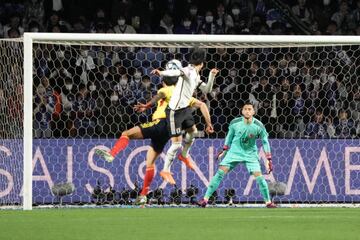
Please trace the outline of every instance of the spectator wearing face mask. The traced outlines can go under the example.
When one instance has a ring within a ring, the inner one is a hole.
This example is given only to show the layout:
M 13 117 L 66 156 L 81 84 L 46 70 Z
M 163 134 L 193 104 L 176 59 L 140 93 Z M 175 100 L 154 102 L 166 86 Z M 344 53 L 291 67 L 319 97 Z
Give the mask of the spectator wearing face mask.
M 129 78 L 130 77 L 126 74 L 124 74 L 120 76 L 119 83 L 118 83 L 113 86 L 113 90 L 117 92 L 120 99 L 123 104 L 130 105 L 134 104 L 135 102 L 134 92 L 130 89 Z M 141 83 L 140 82 L 139 87 L 141 87 Z
M 231 21 L 229 21 L 229 25 L 232 20 L 232 25 L 228 27 L 234 28 L 237 33 L 239 33 L 244 30 L 245 32 L 246 28 L 248 31 L 248 21 L 249 19 L 245 13 L 241 13 L 241 9 L 239 5 L 239 4 L 236 3 L 232 6 L 230 16 L 231 17 Z
M 94 134 L 97 120 L 97 118 L 94 118 L 94 115 L 96 107 L 96 102 L 95 100 L 91 98 L 91 94 L 90 92 L 84 84 L 79 85 L 79 91 L 76 95 L 76 100 L 74 105 L 74 109 L 76 113 L 76 118 L 74 122 L 74 125 L 77 131 L 77 134 L 81 136 L 89 137 L 93 135 Z
M 327 123 L 324 120 L 324 116 L 322 112 L 318 110 L 315 114 L 312 121 L 309 122 L 306 127 L 305 133 L 305 137 L 308 138 L 317 138 L 315 139 L 322 138 L 329 138 L 328 129 Z
M 298 0 L 298 4 L 292 7 L 292 11 L 296 16 L 300 18 L 300 20 L 304 22 L 309 24 L 313 22 L 313 15 L 312 10 L 308 7 L 306 5 L 306 0 Z
M 109 129 L 108 133 L 112 136 L 117 133 L 127 129 L 128 127 L 133 126 L 131 120 L 130 121 L 130 116 L 133 112 L 132 110 L 132 106 L 127 106 L 125 101 L 124 103 L 123 98 L 122 98 L 117 91 L 112 91 L 114 92 L 111 92 L 110 96 L 106 103 L 107 108 L 104 109 L 108 110 L 103 114 L 105 118 L 104 122 L 104 126 L 106 126 L 111 129 Z
M 80 49 L 79 54 L 77 57 L 76 62 L 76 66 L 78 66 L 81 70 L 80 77 L 81 81 L 85 84 L 87 84 L 88 78 L 88 72 L 96 68 L 93 58 L 89 53 L 89 49 L 85 48 L 87 47 L 82 47 L 82 49 Z
M 126 20 L 124 16 L 120 16 L 117 20 L 117 24 L 113 27 L 114 32 L 117 33 L 123 33 L 121 34 L 127 33 L 131 34 L 136 33 L 135 29 L 130 25 L 126 24 Z
M 214 17 L 212 11 L 211 12 L 210 10 L 206 12 L 205 18 L 202 24 L 199 29 L 200 33 L 205 34 L 215 34 L 217 29 L 216 22 L 215 24 Z
M 341 109 L 339 112 L 337 121 L 335 124 L 335 132 L 337 137 L 340 138 L 351 138 L 356 137 L 356 127 L 355 122 L 351 119 L 349 117 L 349 111 L 345 110 L 346 109 Z
M 195 29 L 196 32 L 198 32 L 200 26 L 203 21 L 204 18 L 203 17 L 199 15 L 198 11 L 198 7 L 194 4 L 190 6 L 189 11 L 189 18 L 191 22 L 191 28 Z
M 220 2 L 217 6 L 215 18 L 215 22 L 217 25 L 217 34 L 222 34 L 226 33 L 229 28 L 233 27 L 233 24 L 231 16 L 225 12 L 225 8 L 223 4 L 221 3 Z
M 34 137 L 37 138 L 50 138 L 52 135 L 50 124 L 54 110 L 55 103 L 54 96 L 48 96 L 46 92 L 47 92 L 45 87 L 42 84 L 37 87 L 36 91 L 36 95 L 34 99 L 34 104 L 35 102 L 36 106 L 34 109 Z

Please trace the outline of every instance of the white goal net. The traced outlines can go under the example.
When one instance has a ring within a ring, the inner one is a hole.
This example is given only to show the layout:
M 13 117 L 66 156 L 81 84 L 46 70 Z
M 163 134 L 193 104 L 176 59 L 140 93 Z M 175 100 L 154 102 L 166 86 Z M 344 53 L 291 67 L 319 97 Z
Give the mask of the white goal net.
M 150 74 L 151 70 L 164 67 L 167 61 L 176 58 L 186 66 L 191 48 L 199 46 L 207 50 L 205 66 L 200 75 L 205 77 L 213 67 L 220 70 L 211 93 L 205 95 L 198 91 L 195 97 L 205 102 L 209 108 L 215 132 L 209 136 L 204 133 L 204 120 L 199 111 L 194 111 L 195 121 L 200 133 L 189 153 L 196 164 L 196 171 L 189 171 L 179 161 L 175 161 L 172 170 L 177 183 L 175 187 L 163 182 L 158 173 L 163 168 L 164 154 L 156 162 L 156 173 L 149 197 L 153 203 L 191 203 L 203 196 L 211 178 L 217 170 L 216 154 L 222 147 L 229 123 L 241 113 L 240 109 L 244 102 L 251 101 L 255 104 L 257 118 L 263 122 L 269 134 L 275 171 L 265 177 L 269 182 L 276 181 L 285 182 L 287 189 L 284 196 L 273 195 L 275 202 L 296 204 L 323 203 L 360 203 L 360 78 L 360 38 L 350 37 L 258 36 L 195 36 L 84 34 L 25 34 L 25 42 L 0 40 L 0 95 L 1 101 L 0 118 L 0 205 L 21 205 L 25 203 L 37 205 L 70 204 L 132 204 L 142 186 L 145 169 L 145 157 L 149 140 L 131 140 L 129 146 L 117 156 L 113 163 L 107 163 L 94 154 L 95 148 L 110 149 L 124 130 L 151 120 L 152 109 L 138 115 L 133 109 L 135 102 L 148 102 L 160 87 L 161 79 Z M 212 203 L 262 203 L 262 198 L 253 178 L 249 176 L 245 168 L 239 166 L 228 174 L 212 199 Z M 53 189 L 65 183 L 70 183 L 68 194 L 60 199 Z M 264 162 L 265 157 L 259 142 L 260 162 Z M 22 176 L 25 162 L 25 182 Z M 23 82 L 25 86 L 25 101 L 23 95 Z M 28 112 L 23 113 L 23 105 Z

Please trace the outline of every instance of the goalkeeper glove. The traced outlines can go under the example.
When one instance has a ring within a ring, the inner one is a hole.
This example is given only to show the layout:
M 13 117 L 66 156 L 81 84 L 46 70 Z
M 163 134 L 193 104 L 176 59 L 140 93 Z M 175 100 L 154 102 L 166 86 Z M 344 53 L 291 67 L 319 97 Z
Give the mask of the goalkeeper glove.
M 229 149 L 229 148 L 226 144 L 223 148 L 218 154 L 216 158 L 216 160 L 218 160 L 224 157 L 225 157 L 226 154 Z
M 267 170 L 268 172 L 266 173 L 270 174 L 273 170 L 273 167 L 271 153 L 266 153 L 267 163 Z

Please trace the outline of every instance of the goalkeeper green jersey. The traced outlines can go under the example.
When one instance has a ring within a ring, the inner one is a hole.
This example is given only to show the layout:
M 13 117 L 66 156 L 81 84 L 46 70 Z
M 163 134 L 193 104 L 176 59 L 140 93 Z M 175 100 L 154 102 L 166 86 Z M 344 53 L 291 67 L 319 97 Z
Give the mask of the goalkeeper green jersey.
M 244 117 L 239 117 L 232 120 L 229 126 L 229 130 L 227 135 L 225 139 L 225 146 L 229 147 L 228 153 L 226 155 L 230 158 L 239 158 L 243 161 L 255 160 L 258 161 L 258 150 L 256 144 L 256 139 L 261 138 L 265 154 L 270 155 L 270 146 L 268 140 L 268 134 L 264 126 L 260 121 L 253 117 L 251 123 L 246 123 Z

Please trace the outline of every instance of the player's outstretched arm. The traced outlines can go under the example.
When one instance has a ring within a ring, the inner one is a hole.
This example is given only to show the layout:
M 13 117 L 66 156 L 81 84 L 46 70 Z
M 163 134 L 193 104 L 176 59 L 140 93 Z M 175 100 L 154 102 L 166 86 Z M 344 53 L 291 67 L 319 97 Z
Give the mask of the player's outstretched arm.
M 171 77 L 177 77 L 182 75 L 182 71 L 177 69 L 175 70 L 166 70 L 162 71 L 158 69 L 155 69 L 151 71 L 151 74 L 158 75 L 156 76 Z
M 145 104 L 141 103 L 136 103 L 138 104 L 134 105 L 134 110 L 139 113 L 143 112 L 147 109 L 151 108 L 151 106 L 155 105 L 157 101 L 166 97 L 164 93 L 159 91 L 158 94 L 153 97 L 150 101 Z
M 206 130 L 204 131 L 208 134 L 212 133 L 214 132 L 213 127 L 211 121 L 211 119 L 208 107 L 207 106 L 205 103 L 197 99 L 193 98 L 190 104 L 192 107 L 199 108 L 201 112 L 204 117 L 206 125 Z
M 211 92 L 212 90 L 215 77 L 219 71 L 218 69 L 214 68 L 209 72 L 209 75 L 208 80 L 206 84 L 203 82 L 200 84 L 199 89 L 205 94 L 207 94 Z

